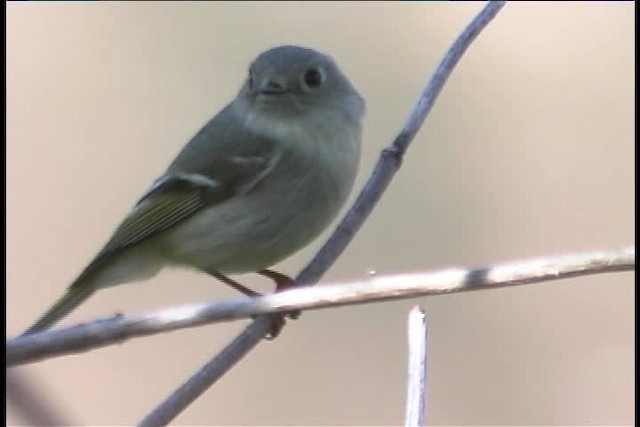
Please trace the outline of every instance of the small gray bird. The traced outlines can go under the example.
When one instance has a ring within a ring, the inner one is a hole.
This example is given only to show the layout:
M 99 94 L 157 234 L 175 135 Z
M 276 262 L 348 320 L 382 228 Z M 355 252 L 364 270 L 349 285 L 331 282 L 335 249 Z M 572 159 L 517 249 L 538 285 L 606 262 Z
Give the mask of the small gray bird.
M 103 248 L 70 286 L 67 291 L 25 334 L 49 328 L 78 306 L 98 289 L 152 277 L 164 266 L 190 267 L 203 271 L 247 294 L 255 293 L 225 275 L 256 271 L 275 280 L 278 286 L 284 286 L 289 278 L 267 268 L 289 256 L 309 243 L 323 231 L 336 216 L 348 197 L 359 165 L 361 128 L 365 107 L 363 99 L 330 57 L 310 49 L 293 46 L 280 46 L 262 53 L 250 66 L 248 76 L 236 98 L 211 120 L 190 140 L 161 177 L 154 182 L 116 230 Z

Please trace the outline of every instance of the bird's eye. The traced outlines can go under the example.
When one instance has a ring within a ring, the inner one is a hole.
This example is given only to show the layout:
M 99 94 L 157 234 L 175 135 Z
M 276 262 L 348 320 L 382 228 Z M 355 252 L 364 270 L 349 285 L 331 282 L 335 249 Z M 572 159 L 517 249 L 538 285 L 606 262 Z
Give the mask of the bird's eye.
M 318 88 L 324 82 L 325 78 L 324 74 L 322 73 L 320 69 L 316 68 L 311 68 L 304 72 L 303 81 L 306 86 L 311 89 Z

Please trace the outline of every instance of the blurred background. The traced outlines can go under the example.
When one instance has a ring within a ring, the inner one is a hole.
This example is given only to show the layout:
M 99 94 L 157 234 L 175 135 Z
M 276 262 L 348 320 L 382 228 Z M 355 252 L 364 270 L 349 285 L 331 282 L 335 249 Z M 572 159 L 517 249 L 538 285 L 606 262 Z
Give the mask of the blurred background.
M 398 132 L 443 53 L 484 4 L 475 2 L 268 3 L 136 2 L 55 3 L 7 3 L 7 337 L 15 336 L 39 316 L 87 264 L 140 195 L 202 124 L 234 97 L 254 56 L 279 44 L 299 44 L 332 54 L 368 102 L 363 155 L 355 196 L 370 173 L 381 151 Z M 324 280 L 330 282 L 364 279 L 371 269 L 381 274 L 480 266 L 540 256 L 626 247 L 634 244 L 634 3 L 508 3 L 463 57 L 409 151 L 402 168 L 372 216 Z M 417 303 L 425 307 L 430 329 L 427 422 L 432 425 L 526 424 L 531 425 L 632 425 L 634 417 L 634 273 L 618 273 L 511 288 L 308 312 L 287 327 L 277 341 L 262 343 L 173 423 L 177 425 L 399 425 L 404 416 L 407 313 Z M 244 328 L 246 321 L 174 332 L 18 368 L 69 422 L 81 425 L 133 425 Z M 166 270 L 153 280 L 101 291 L 62 323 L 67 325 L 119 313 L 136 314 L 188 303 L 238 298 L 235 292 L 197 272 Z M 327 237 L 327 232 L 313 244 L 276 267 L 295 276 Z M 248 274 L 237 278 L 267 292 L 272 284 Z M 7 424 L 24 424 L 10 405 Z

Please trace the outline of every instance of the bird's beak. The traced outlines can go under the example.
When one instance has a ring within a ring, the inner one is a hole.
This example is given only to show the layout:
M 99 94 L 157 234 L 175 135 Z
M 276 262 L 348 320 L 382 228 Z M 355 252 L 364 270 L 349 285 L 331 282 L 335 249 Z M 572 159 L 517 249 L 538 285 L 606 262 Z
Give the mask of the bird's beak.
M 270 79 L 266 79 L 259 87 L 259 93 L 267 95 L 274 95 L 283 94 L 287 92 L 286 85 L 282 82 Z

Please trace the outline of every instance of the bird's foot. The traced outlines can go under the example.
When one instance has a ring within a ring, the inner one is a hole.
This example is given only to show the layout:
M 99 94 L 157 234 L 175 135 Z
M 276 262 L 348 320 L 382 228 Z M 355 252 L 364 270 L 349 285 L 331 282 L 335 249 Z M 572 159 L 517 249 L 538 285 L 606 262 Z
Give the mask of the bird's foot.
M 257 273 L 266 277 L 272 280 L 276 283 L 275 293 L 295 288 L 295 282 L 288 276 L 282 273 L 273 270 L 265 269 L 257 272 Z M 299 319 L 300 315 L 300 311 L 299 310 L 295 311 L 289 312 L 283 314 L 293 320 Z
M 281 313 L 271 315 L 272 328 L 265 339 L 269 340 L 273 340 L 278 337 L 286 323 L 286 318 L 297 319 L 300 315 L 300 311 L 292 311 L 294 312 Z M 222 274 L 215 271 L 209 271 L 208 273 L 225 284 L 247 296 L 252 297 L 263 296 L 261 294 Z M 292 287 L 293 280 L 284 274 L 270 270 L 261 270 L 258 273 L 273 280 L 276 284 L 276 292 L 278 292 Z

